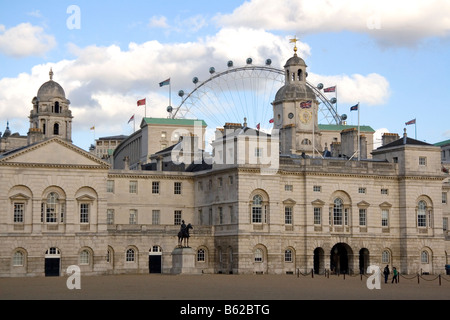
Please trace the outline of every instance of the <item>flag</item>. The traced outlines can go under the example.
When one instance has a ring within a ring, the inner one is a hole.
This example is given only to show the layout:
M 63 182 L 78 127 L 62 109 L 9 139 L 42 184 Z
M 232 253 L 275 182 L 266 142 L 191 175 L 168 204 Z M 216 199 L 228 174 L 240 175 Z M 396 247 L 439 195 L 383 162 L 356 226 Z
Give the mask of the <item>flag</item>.
M 412 119 L 414 120 L 411 120 L 405 123 L 405 125 L 417 124 L 416 123 L 416 119 Z
M 129 119 L 128 123 L 130 123 L 133 119 L 134 121 L 134 115 Z
M 137 101 L 137 106 L 144 105 L 146 104 L 146 99 L 145 98 Z
M 312 101 L 310 100 L 308 101 L 302 102 L 300 103 L 300 107 L 304 109 L 305 108 L 310 108 L 312 103 Z
M 91 130 L 95 130 L 95 126 L 93 126 L 89 129 Z
M 161 87 L 167 85 L 171 84 L 170 83 L 170 78 L 167 79 L 159 83 L 160 88 Z
M 359 103 L 355 105 L 350 108 L 350 111 L 353 111 L 358 110 L 359 106 Z
M 274 123 L 274 119 L 273 118 L 269 120 L 269 123 Z
M 259 122 L 256 126 L 257 130 L 260 130 L 260 124 Z
M 324 89 L 324 92 L 335 92 L 336 86 L 332 86 L 334 87 L 329 87 Z

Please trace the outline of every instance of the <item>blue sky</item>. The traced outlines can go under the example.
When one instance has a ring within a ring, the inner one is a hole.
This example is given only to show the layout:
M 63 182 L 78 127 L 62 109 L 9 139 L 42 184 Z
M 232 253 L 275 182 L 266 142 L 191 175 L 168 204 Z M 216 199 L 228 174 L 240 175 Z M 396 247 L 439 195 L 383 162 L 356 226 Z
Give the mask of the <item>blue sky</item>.
M 308 81 L 338 87 L 338 112 L 348 114 L 348 124 L 357 124 L 357 113 L 348 109 L 360 101 L 360 124 L 369 125 L 376 130 L 401 134 L 406 126 L 409 136 L 422 140 L 432 143 L 450 139 L 449 111 L 450 97 L 448 74 L 450 70 L 450 1 L 407 1 L 365 1 L 351 0 L 330 2 L 325 0 L 229 1 L 25 1 L 0 3 L 0 131 L 4 131 L 8 119 L 12 131 L 26 134 L 29 126 L 28 119 L 32 100 L 41 84 L 48 80 L 49 68 L 53 68 L 55 80 L 64 87 L 73 115 L 73 143 L 86 150 L 97 137 L 133 133 L 134 127 L 127 120 L 135 113 L 138 120 L 145 112 L 136 106 L 136 100 L 146 97 L 148 102 L 146 110 L 147 116 L 166 117 L 167 88 L 159 88 L 158 83 L 171 77 L 173 106 L 179 101 L 176 93 L 180 88 L 189 93 L 192 88 L 191 77 L 198 75 L 206 77 L 210 65 L 223 70 L 230 59 L 238 63 L 250 57 L 261 64 L 267 58 L 272 59 L 273 65 L 280 68 L 292 54 L 291 37 L 298 36 L 299 53 L 308 65 Z M 418 125 L 405 126 L 405 122 L 415 118 Z M 74 4 L 79 11 L 68 10 Z

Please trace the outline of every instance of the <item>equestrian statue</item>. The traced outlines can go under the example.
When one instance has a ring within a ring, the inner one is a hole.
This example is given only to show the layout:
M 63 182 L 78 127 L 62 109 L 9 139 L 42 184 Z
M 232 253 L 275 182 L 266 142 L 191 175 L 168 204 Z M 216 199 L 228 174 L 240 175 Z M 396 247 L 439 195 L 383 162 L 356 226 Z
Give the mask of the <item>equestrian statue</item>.
M 188 225 L 186 225 L 184 220 L 182 220 L 182 224 L 181 225 L 180 230 L 178 233 L 178 246 L 181 247 L 189 247 L 189 236 L 190 238 L 189 231 L 190 229 L 194 229 L 193 228 L 190 222 Z M 183 239 L 184 241 L 184 246 L 183 243 Z

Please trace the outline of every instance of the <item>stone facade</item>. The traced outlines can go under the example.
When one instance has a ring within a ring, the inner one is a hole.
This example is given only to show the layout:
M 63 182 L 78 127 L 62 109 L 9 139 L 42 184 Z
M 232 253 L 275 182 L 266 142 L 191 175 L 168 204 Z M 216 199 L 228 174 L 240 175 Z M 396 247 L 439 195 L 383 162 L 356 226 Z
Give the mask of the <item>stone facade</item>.
M 444 273 L 449 247 L 447 231 L 450 208 L 446 196 L 450 191 L 449 175 L 442 171 L 440 148 L 406 136 L 385 136 L 383 146 L 371 152 L 361 153 L 361 160 L 319 152 L 314 156 L 312 145 L 323 151 L 321 127 L 303 113 L 300 103 L 314 99 L 305 82 L 306 64 L 295 56 L 286 63 L 287 84 L 277 94 L 274 106 L 276 130 L 269 135 L 239 124 L 228 125 L 230 130 L 215 138 L 213 156 L 205 157 L 201 146 L 195 143 L 183 148 L 184 143 L 195 137 L 191 134 L 164 152 L 144 155 L 146 161 L 157 161 L 144 166 L 125 164 L 123 150 L 132 147 L 133 136 L 127 139 L 126 148 L 116 148 L 117 168 L 70 143 L 70 125 L 60 135 L 42 136 L 26 146 L 0 154 L 0 235 L 2 242 L 0 249 L 0 276 L 62 276 L 70 265 L 79 265 L 83 274 L 157 273 L 179 273 L 182 268 L 174 268 L 174 263 L 183 258 L 172 254 L 178 245 L 177 236 L 182 219 L 193 225 L 189 245 L 195 255 L 194 267 L 189 266 L 189 273 L 233 273 L 244 274 L 261 273 L 280 274 L 300 272 L 364 272 L 370 264 L 396 266 L 401 273 Z M 44 122 L 32 121 L 32 131 L 44 133 L 38 125 L 58 121 L 62 113 L 49 102 L 64 102 L 45 94 L 48 104 Z M 200 163 L 187 163 L 182 167 L 170 164 L 172 151 L 182 151 L 191 162 L 193 158 L 192 145 L 200 149 Z M 340 150 L 356 151 L 355 129 L 339 132 L 345 145 Z M 153 138 L 141 132 L 141 140 Z M 158 131 L 154 140 L 158 143 L 162 133 Z M 314 105 L 310 112 L 318 112 Z M 314 142 L 302 144 L 305 139 Z

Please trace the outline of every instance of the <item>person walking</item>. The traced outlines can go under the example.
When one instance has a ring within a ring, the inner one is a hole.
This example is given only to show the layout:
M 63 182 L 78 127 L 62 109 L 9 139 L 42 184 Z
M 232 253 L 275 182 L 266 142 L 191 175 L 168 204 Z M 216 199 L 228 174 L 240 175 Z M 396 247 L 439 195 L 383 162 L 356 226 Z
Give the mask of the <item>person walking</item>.
M 397 267 L 393 267 L 393 275 L 392 282 L 390 283 L 394 283 L 395 280 L 395 283 L 398 283 L 398 272 L 396 268 Z
M 385 267 L 383 272 L 385 279 L 385 283 L 387 283 L 389 274 L 390 274 L 389 265 L 385 265 L 387 266 Z

